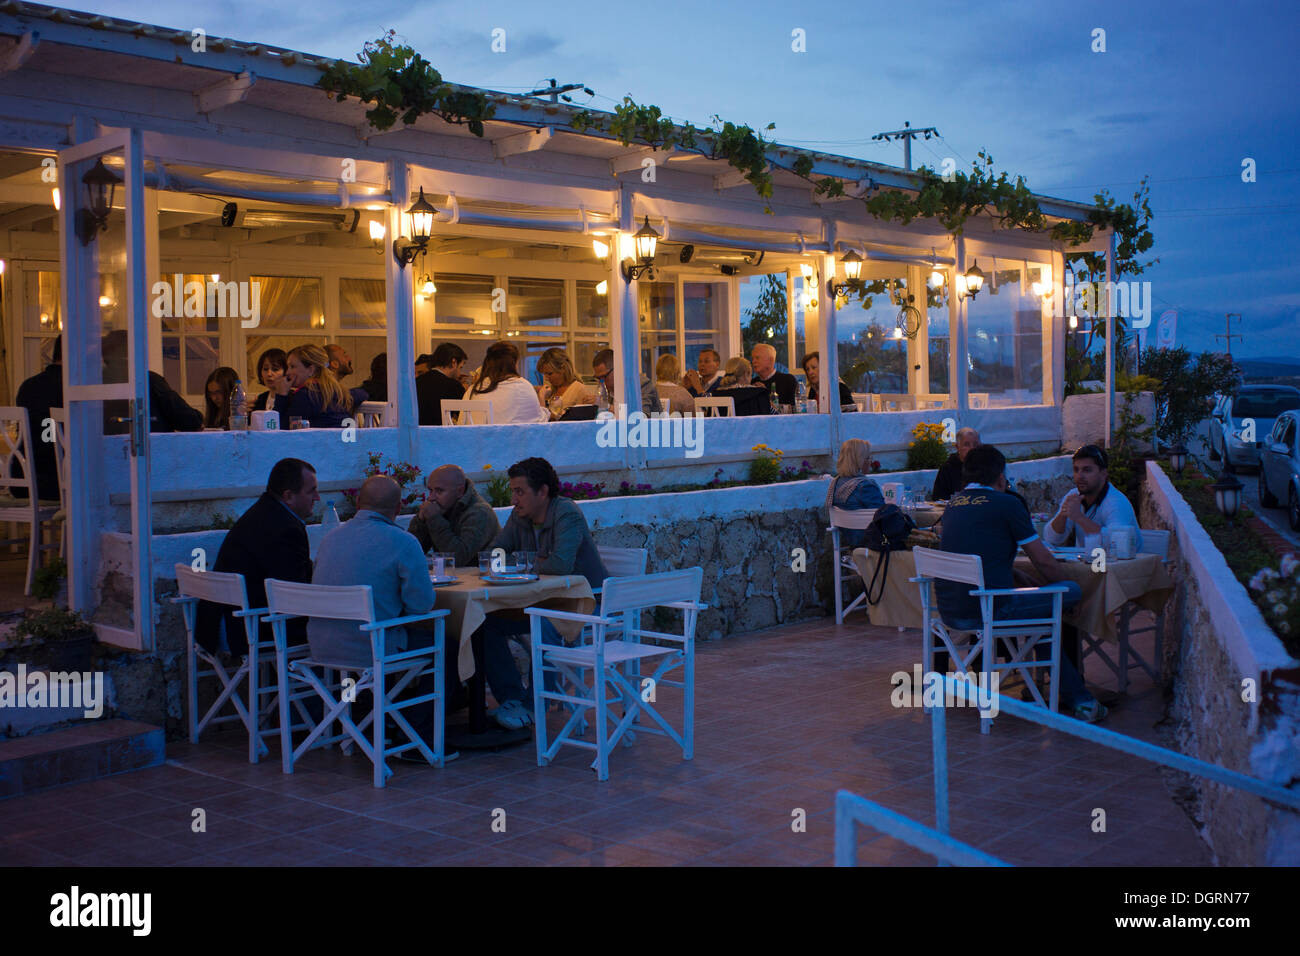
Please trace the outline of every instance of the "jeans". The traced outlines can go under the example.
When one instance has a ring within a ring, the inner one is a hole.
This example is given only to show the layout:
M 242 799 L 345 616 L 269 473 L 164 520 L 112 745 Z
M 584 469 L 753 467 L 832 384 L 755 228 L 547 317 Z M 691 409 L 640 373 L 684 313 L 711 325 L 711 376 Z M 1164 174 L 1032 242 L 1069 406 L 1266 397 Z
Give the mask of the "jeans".
M 482 659 L 475 661 L 476 668 L 482 668 L 489 688 L 498 705 L 513 701 L 517 701 L 527 707 L 530 701 L 508 646 L 508 638 L 529 633 L 531 622 L 490 612 L 475 636 L 482 639 Z M 551 620 L 544 618 L 540 621 L 542 642 L 555 645 L 563 642 Z M 547 674 L 548 683 L 554 675 Z
M 1062 709 L 1069 710 L 1092 701 L 1093 697 L 1087 690 L 1079 670 L 1073 659 L 1074 640 L 1067 640 L 1066 629 L 1062 627 L 1062 649 L 1059 674 L 1059 696 Z M 994 620 L 1046 618 L 1053 613 L 1054 594 L 1036 594 L 994 598 Z M 1074 581 L 1058 582 L 1067 589 L 1062 596 L 1062 612 L 1067 612 L 1077 605 L 1082 597 L 1081 587 Z M 979 618 L 945 618 L 944 622 L 949 628 L 979 632 L 984 626 Z M 1050 647 L 1041 641 L 1034 648 L 1035 660 L 1047 660 L 1050 656 Z M 935 652 L 935 670 L 943 671 L 947 669 L 947 653 Z

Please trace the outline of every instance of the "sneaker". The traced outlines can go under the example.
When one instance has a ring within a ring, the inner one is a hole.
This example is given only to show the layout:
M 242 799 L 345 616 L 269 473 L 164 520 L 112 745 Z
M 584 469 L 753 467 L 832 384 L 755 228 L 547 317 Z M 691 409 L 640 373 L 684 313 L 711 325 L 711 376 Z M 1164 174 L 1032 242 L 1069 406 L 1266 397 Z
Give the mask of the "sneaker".
M 497 723 L 505 729 L 516 730 L 533 724 L 533 716 L 520 701 L 507 701 L 498 708 L 493 716 Z
M 1076 719 L 1088 723 L 1097 723 L 1105 719 L 1109 712 L 1107 707 L 1095 699 L 1082 704 L 1075 705 L 1072 716 Z

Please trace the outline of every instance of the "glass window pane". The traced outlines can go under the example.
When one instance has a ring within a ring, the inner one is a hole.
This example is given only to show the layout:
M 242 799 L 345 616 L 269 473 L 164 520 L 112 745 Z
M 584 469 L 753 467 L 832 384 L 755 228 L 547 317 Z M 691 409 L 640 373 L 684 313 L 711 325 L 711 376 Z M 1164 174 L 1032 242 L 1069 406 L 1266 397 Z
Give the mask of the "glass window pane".
M 594 383 L 594 375 L 592 369 L 592 360 L 597 352 L 610 347 L 609 340 L 603 339 L 579 339 L 574 342 L 572 355 L 577 373 L 585 382 Z
M 906 294 L 906 278 L 900 275 L 867 278 L 866 297 L 860 300 L 855 293 L 837 313 L 837 348 L 841 378 L 853 392 L 871 392 L 887 394 L 905 394 L 909 391 L 907 373 L 907 339 L 895 336 L 899 308 L 890 296 L 895 293 Z
M 750 359 L 754 345 L 761 343 L 771 344 L 777 351 L 777 369 L 784 370 L 788 354 L 788 324 L 786 278 L 784 273 L 763 275 L 755 281 L 742 282 L 740 287 L 742 348 L 745 359 Z
M 681 358 L 683 371 L 697 367 L 699 353 L 706 349 L 721 351 L 721 344 L 725 341 L 726 303 L 726 287 L 724 283 L 684 282 L 683 287 L 683 313 L 685 329 L 685 353 Z
M 24 308 L 23 327 L 25 332 L 49 332 L 61 330 L 61 317 L 59 309 L 59 273 L 55 271 L 25 271 L 24 276 Z
M 324 312 L 321 280 L 317 278 L 274 276 L 253 276 L 251 281 L 259 283 L 260 309 L 260 329 L 307 330 L 321 326 Z
M 676 331 L 675 285 L 673 282 L 657 282 L 641 281 L 639 285 L 639 328 L 643 330 Z
M 339 287 L 340 299 L 340 329 L 386 329 L 386 303 L 385 280 L 379 279 L 341 278 Z M 355 364 L 356 357 L 354 353 L 354 368 L 361 368 Z
M 969 391 L 977 401 L 987 394 L 989 406 L 1040 404 L 1043 400 L 1043 311 L 1040 299 L 1032 293 L 1027 280 L 1022 282 L 1021 267 L 991 270 L 982 293 L 968 303 L 969 350 L 968 355 Z
M 498 326 L 497 316 L 492 310 L 495 282 L 492 277 L 446 273 L 439 273 L 434 277 L 437 291 L 434 296 L 435 324 L 441 326 L 485 326 L 490 336 Z
M 562 279 L 510 278 L 508 282 L 507 297 L 510 326 L 516 327 L 563 326 L 563 306 L 564 284 Z
M 577 326 L 587 328 L 609 328 L 609 312 L 607 282 L 595 282 L 587 280 L 577 280 Z M 607 292 L 600 292 L 600 288 L 605 288 Z
M 181 383 L 169 377 L 167 381 L 183 395 L 202 395 L 208 375 L 220 365 L 219 356 L 219 346 L 217 337 L 195 336 L 191 335 L 185 338 L 185 380 Z
M 387 351 L 387 336 L 340 336 L 333 340 L 343 347 L 352 360 L 353 374 L 343 377 L 342 382 L 347 389 L 359 387 L 370 377 L 371 363 L 376 356 Z
M 181 359 L 182 337 L 174 334 L 163 334 L 162 339 L 163 376 L 170 385 L 179 389 L 182 378 L 182 363 Z
M 927 288 L 928 383 L 931 394 L 948 394 L 950 390 L 950 352 L 948 282 L 937 289 Z

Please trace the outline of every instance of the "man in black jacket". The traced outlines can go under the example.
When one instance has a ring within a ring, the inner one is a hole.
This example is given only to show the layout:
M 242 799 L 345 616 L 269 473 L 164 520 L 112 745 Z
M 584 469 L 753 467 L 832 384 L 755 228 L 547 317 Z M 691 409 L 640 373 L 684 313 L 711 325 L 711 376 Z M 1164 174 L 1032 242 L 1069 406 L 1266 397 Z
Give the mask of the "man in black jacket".
M 442 425 L 442 403 L 443 399 L 460 400 L 464 395 L 465 390 L 458 379 L 469 356 L 461 347 L 453 343 L 442 343 L 437 347 L 431 359 L 432 369 L 416 378 L 416 389 L 420 425 Z
M 194 432 L 203 429 L 203 414 L 187 403 L 184 398 L 172 389 L 163 376 L 153 371 L 148 371 L 150 432 Z M 128 339 L 126 330 L 113 330 L 104 335 L 101 346 L 105 383 L 122 383 L 128 381 Z M 126 419 L 129 413 L 129 403 L 123 399 L 104 402 L 104 434 L 127 434 L 130 429 Z
M 973 428 L 965 427 L 956 432 L 956 450 L 938 470 L 931 494 L 931 500 L 948 500 L 953 494 L 962 490 L 965 486 L 963 475 L 963 464 L 970 451 L 981 445 L 979 433 Z
M 797 390 L 797 380 L 791 373 L 777 371 L 775 366 L 777 353 L 774 347 L 765 343 L 759 343 L 752 348 L 751 359 L 754 374 L 751 384 L 762 387 L 770 391 L 774 389 L 777 393 L 779 404 L 794 406 Z
M 41 372 L 25 380 L 18 389 L 14 403 L 28 411 L 31 445 L 26 451 L 32 463 L 39 500 L 58 500 L 59 491 L 57 468 L 54 451 L 54 442 L 43 441 L 44 423 L 50 413 L 50 408 L 63 408 L 63 386 L 61 362 L 62 335 L 55 339 L 51 363 Z M 11 462 L 11 477 L 20 477 L 21 470 L 16 459 Z M 11 490 L 15 498 L 27 498 L 27 490 L 15 488 Z
M 276 463 L 271 470 L 266 490 L 227 533 L 212 570 L 244 574 L 250 607 L 265 607 L 265 579 L 270 578 L 300 583 L 311 583 L 312 567 L 305 522 L 320 499 L 315 470 L 309 463 L 295 458 L 285 458 Z M 226 609 L 206 602 L 199 602 L 196 638 L 209 653 L 218 651 L 221 622 L 224 618 L 227 646 L 232 656 L 239 657 L 248 652 L 244 623 Z M 305 618 L 288 621 L 288 638 L 291 645 L 306 641 Z M 271 640 L 271 625 L 263 624 L 262 640 Z

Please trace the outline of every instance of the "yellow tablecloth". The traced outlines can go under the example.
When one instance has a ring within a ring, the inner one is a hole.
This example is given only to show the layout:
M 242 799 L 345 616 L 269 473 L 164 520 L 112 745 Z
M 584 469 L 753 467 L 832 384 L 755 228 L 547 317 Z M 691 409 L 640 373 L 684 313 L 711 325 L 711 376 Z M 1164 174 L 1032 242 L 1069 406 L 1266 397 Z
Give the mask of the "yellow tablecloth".
M 454 572 L 459 582 L 437 588 L 435 609 L 448 609 L 449 616 L 445 624 L 445 638 L 449 650 L 453 639 L 458 640 L 458 670 L 462 680 L 468 680 L 475 671 L 470 637 L 490 612 L 538 606 L 579 613 L 591 613 L 596 606 L 588 579 L 581 575 L 541 575 L 538 581 L 515 585 L 489 585 L 482 582 L 477 569 L 459 568 Z M 580 623 L 555 621 L 556 630 L 567 640 L 575 639 L 582 629 Z
M 1159 611 L 1173 592 L 1174 583 L 1158 554 L 1140 554 L 1132 560 L 1108 562 L 1106 572 L 1094 572 L 1090 563 L 1069 560 L 1056 562 L 1065 577 L 1078 583 L 1083 593 L 1082 599 L 1073 611 L 1064 615 L 1063 620 L 1100 639 L 1116 642 L 1115 612 L 1128 600 L 1148 610 Z M 872 625 L 888 626 L 921 627 L 921 614 L 919 586 L 909 581 L 915 574 L 915 561 L 910 549 L 891 553 L 887 579 L 880 604 L 867 608 Z M 865 549 L 855 549 L 853 559 L 864 582 L 870 582 L 879 555 Z M 1034 572 L 1032 562 L 1022 554 L 1016 560 L 1014 569 L 1027 574 Z

